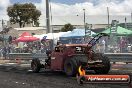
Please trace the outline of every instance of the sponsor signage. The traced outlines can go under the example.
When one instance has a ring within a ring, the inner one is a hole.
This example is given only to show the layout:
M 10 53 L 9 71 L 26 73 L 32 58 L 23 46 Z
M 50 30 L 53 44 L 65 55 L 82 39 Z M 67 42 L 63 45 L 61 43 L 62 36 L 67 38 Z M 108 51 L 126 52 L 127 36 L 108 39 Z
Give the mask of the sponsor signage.
M 90 30 L 86 30 L 86 35 L 91 35 L 91 31 Z
M 86 35 L 90 36 L 91 34 L 91 30 L 90 30 L 92 27 L 92 25 L 87 23 L 85 25 L 85 35 Z
M 117 31 L 117 27 L 112 27 L 111 29 L 111 33 L 116 33 Z
M 120 23 L 116 20 L 112 20 L 111 27 L 112 25 L 111 29 L 111 33 L 113 33 L 113 34 L 117 32 L 117 24 Z
M 85 75 L 83 76 L 79 76 L 77 79 L 77 80 L 79 84 L 88 83 L 130 83 L 131 79 L 130 81 L 130 76 L 128 75 Z

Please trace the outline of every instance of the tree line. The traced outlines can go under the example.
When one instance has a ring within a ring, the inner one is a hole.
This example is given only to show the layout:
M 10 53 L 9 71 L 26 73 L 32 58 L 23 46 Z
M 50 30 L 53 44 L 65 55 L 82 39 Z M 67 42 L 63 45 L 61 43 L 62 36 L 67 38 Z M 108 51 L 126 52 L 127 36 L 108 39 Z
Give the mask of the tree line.
M 18 23 L 20 28 L 23 27 L 25 27 L 26 24 L 32 24 L 32 26 L 37 26 L 38 27 L 40 23 L 39 22 L 39 18 L 41 15 L 41 11 L 37 9 L 35 5 L 31 3 L 27 3 L 23 4 L 15 3 L 15 4 L 8 7 L 7 9 L 7 13 L 9 17 L 10 22 L 11 24 L 15 24 Z M 61 31 L 64 32 L 68 31 L 72 31 L 75 27 L 74 27 L 69 23 L 68 23 L 64 25 L 65 26 L 61 28 Z

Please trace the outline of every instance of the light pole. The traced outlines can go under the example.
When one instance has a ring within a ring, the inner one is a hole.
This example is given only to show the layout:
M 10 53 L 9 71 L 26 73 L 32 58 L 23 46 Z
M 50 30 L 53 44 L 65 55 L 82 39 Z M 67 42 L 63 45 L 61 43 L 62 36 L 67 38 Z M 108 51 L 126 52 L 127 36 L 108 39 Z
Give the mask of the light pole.
M 86 25 L 85 20 L 85 9 L 83 9 L 84 13 L 84 24 L 85 34 L 84 41 L 86 41 L 86 28 L 85 23 Z
M 46 0 L 46 23 L 47 29 L 46 33 L 50 33 L 51 32 L 50 28 L 50 24 L 49 11 L 49 0 Z
M 3 43 L 2 41 L 4 47 L 5 43 L 4 42 L 5 42 L 4 37 L 4 29 L 3 31 L 4 27 L 4 23 L 5 25 L 4 21 L 6 21 L 2 19 L 1 21 L 0 19 L 2 27 L 2 31 Z
M 131 13 L 131 24 L 132 22 L 132 11 Z
M 108 21 L 108 29 L 109 27 L 109 7 L 107 7 L 107 11 Z
M 127 21 L 126 23 L 127 19 L 125 16 L 125 28 L 127 28 Z
M 111 0 L 106 0 L 107 10 L 107 15 L 108 25 L 108 29 L 109 27 L 109 7 L 108 2 L 111 2 Z

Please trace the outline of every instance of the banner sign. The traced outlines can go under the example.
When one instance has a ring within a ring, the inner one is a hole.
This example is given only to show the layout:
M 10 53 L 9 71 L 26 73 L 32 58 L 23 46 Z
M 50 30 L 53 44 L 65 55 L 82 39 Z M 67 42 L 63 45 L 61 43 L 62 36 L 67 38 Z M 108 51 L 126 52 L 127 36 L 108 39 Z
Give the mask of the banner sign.
M 128 75 L 85 75 L 83 76 L 79 76 L 77 79 L 77 80 L 79 84 L 88 83 L 130 83 L 130 76 Z
M 119 22 L 116 20 L 112 20 L 111 27 L 111 33 L 116 33 L 117 31 L 117 26 Z

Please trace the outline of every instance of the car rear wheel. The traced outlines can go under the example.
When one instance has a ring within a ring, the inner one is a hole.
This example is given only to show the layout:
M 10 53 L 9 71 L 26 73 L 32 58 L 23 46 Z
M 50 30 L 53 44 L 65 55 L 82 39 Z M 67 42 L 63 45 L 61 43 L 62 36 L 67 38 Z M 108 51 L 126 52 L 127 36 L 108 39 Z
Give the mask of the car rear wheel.
M 31 63 L 31 68 L 33 72 L 38 73 L 40 71 L 41 67 L 41 65 L 39 59 L 33 59 Z
M 64 63 L 64 71 L 67 76 L 75 76 L 77 73 L 77 65 L 76 61 L 72 58 L 71 59 L 67 59 Z
M 109 72 L 111 65 L 109 59 L 105 56 L 101 56 L 102 62 L 103 67 L 95 68 L 94 70 L 96 74 L 107 74 Z

